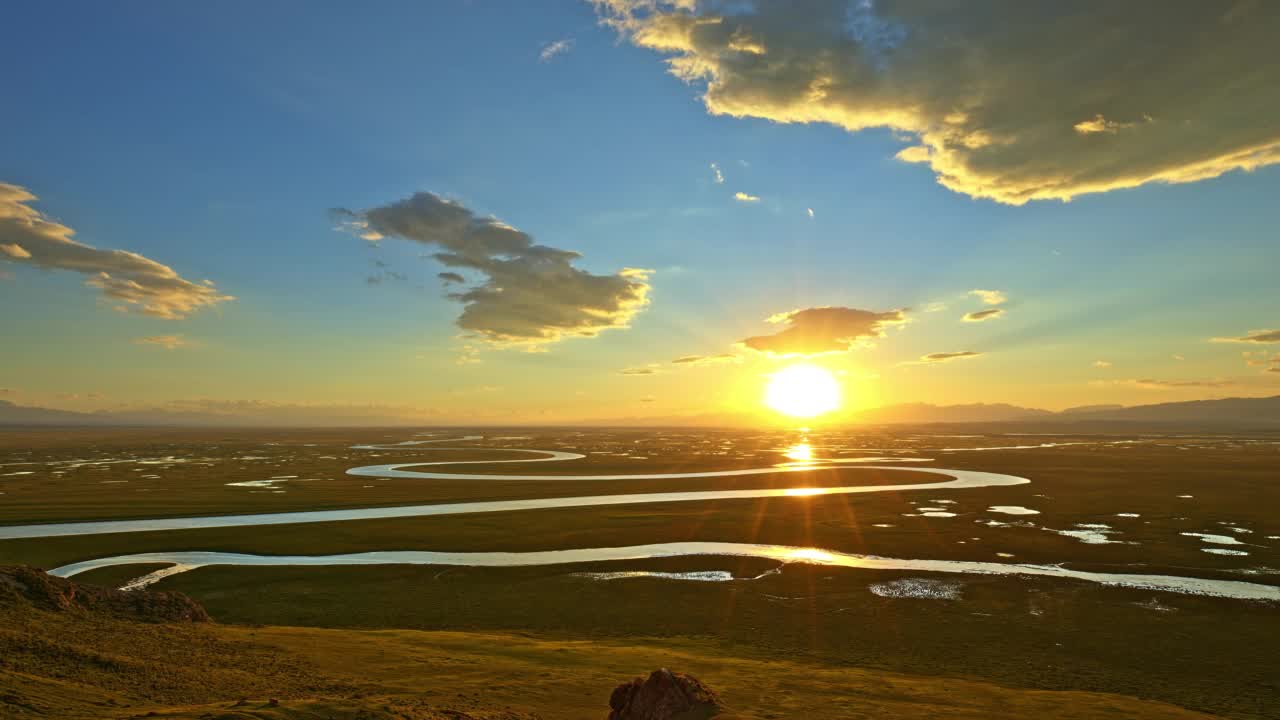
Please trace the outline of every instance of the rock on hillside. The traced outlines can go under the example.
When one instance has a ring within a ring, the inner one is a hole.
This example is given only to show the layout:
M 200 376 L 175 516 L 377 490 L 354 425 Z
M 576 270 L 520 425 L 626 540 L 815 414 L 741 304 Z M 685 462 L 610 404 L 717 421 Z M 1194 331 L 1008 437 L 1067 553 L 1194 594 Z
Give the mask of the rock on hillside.
M 724 709 L 715 693 L 696 678 L 680 673 L 674 673 L 664 668 L 654 671 L 646 678 L 635 678 L 616 687 L 611 695 L 609 720 L 701 720 L 719 715 Z
M 67 579 L 51 576 L 41 570 L 25 566 L 0 566 L 0 606 L 27 604 L 43 610 L 93 612 L 152 622 L 210 622 L 211 618 L 202 606 L 182 593 L 159 591 L 125 591 L 80 584 Z

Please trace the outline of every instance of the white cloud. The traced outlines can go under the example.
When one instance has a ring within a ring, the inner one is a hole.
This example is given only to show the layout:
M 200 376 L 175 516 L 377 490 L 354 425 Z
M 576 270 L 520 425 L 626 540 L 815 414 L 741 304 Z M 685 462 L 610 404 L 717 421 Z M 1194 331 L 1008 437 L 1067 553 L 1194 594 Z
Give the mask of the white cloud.
M 744 203 L 758 203 L 762 199 L 758 196 L 751 195 L 740 191 L 735 193 L 734 198 L 736 201 Z
M 1185 183 L 1280 163 L 1280 83 L 1275 82 L 1275 38 L 1280 36 L 1280 2 L 1107 3 L 1031 2 L 972 0 L 959 12 L 954 4 L 929 0 L 834 0 L 800 3 L 783 0 L 696 3 L 685 0 L 595 0 L 601 19 L 633 44 L 663 54 L 673 75 L 704 88 L 703 102 L 711 114 L 762 118 L 781 123 L 828 123 L 852 132 L 885 127 L 911 139 L 900 160 L 929 165 L 941 184 L 957 192 L 1015 205 L 1038 199 L 1060 199 L 1157 182 Z
M 15 185 L 0 183 L 0 261 L 52 270 L 76 272 L 86 276 L 85 284 L 98 289 L 120 309 L 166 319 L 178 319 L 198 310 L 235 299 L 219 292 L 211 281 L 192 282 L 181 277 L 171 268 L 136 253 L 119 250 L 102 250 L 73 240 L 74 230 L 50 219 L 30 206 L 38 198 L 26 189 Z
M 572 48 L 574 42 L 570 37 L 545 44 L 539 52 L 539 61 L 544 63 L 549 62 L 557 56 L 569 52 Z
M 711 171 L 712 169 L 714 182 L 718 184 L 724 184 L 725 179 L 721 170 L 717 163 L 713 162 L 709 164 Z

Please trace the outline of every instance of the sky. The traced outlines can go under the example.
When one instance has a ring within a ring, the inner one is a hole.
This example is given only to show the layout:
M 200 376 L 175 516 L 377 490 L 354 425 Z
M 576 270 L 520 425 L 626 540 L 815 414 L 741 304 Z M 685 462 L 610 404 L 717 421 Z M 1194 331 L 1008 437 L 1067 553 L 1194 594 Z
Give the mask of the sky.
M 166 412 L 462 423 L 589 422 L 758 412 L 769 375 L 800 361 L 825 367 L 840 378 L 847 411 L 901 403 L 1006 403 L 1046 409 L 1280 394 L 1280 58 L 1274 52 L 1280 5 L 1248 2 L 977 2 L 956 6 L 921 1 L 741 2 L 443 0 L 436 2 L 25 3 L 4 9 L 0 58 L 7 67 L 0 147 L 0 402 L 90 412 Z

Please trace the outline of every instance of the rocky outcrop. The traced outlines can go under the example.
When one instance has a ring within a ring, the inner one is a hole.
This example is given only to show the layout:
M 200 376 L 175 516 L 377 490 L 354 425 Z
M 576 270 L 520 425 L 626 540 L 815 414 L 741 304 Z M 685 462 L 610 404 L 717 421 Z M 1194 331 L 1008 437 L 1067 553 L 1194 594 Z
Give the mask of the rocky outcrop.
M 610 713 L 607 720 L 701 720 L 719 715 L 724 708 L 714 692 L 694 677 L 680 673 L 674 673 L 664 668 L 654 671 L 646 678 L 636 678 L 615 688 L 610 699 Z
M 211 618 L 202 606 L 182 593 L 161 591 L 136 591 L 126 592 L 109 588 L 81 584 L 67 579 L 51 576 L 41 570 L 25 566 L 0 566 L 0 606 L 24 604 L 48 611 L 73 611 L 103 613 L 126 618 L 151 622 L 210 622 Z

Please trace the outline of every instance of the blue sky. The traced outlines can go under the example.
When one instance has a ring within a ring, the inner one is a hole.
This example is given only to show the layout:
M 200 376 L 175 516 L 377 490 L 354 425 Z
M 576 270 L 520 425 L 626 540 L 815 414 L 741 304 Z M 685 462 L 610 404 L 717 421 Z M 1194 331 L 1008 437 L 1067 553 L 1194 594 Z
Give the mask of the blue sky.
M 731 352 L 737 340 L 771 331 L 764 318 L 791 309 L 831 306 L 883 311 L 910 307 L 912 321 L 863 347 L 816 360 L 856 378 L 857 404 L 990 401 L 1054 407 L 1277 393 L 1280 377 L 1243 362 L 1241 352 L 1276 348 L 1207 342 L 1276 326 L 1280 170 L 1269 166 L 1183 184 L 1147 185 L 1013 206 L 940 186 L 931 167 L 894 158 L 914 140 L 900 129 L 776 122 L 766 109 L 741 117 L 712 114 L 702 98 L 706 83 L 666 73 L 662 54 L 600 24 L 596 7 L 583 2 L 477 2 L 379 3 L 373 8 L 333 3 L 39 3 L 10 8 L 0 36 L 0 56 L 11 69 L 0 136 L 0 179 L 39 197 L 26 205 L 75 230 L 78 242 L 140 254 L 236 298 L 175 320 L 116 312 L 78 274 L 2 264 L 0 384 L 14 403 L 105 410 L 199 400 L 412 406 L 436 418 L 570 419 L 711 412 L 751 405 L 755 384 L 780 361 L 745 353 L 737 363 L 672 371 L 671 358 Z M 430 247 L 391 238 L 372 244 L 338 231 L 328 209 L 382 207 L 418 192 L 432 192 L 526 232 L 538 243 L 579 252 L 578 268 L 604 276 L 628 267 L 651 269 L 649 303 L 622 328 L 527 348 L 495 347 L 490 338 L 459 339 L 460 304 L 443 297 Z M 1003 318 L 962 324 L 960 315 L 984 308 L 971 289 L 998 289 L 1008 297 Z M 926 354 L 964 350 L 984 356 L 946 364 L 907 365 Z M 171 350 L 136 340 L 171 334 L 187 344 Z M 659 363 L 652 377 L 621 377 L 619 370 Z M 544 62 L 539 51 L 560 39 L 570 48 Z M 387 269 L 408 279 L 367 282 Z M 471 346 L 481 362 L 459 364 Z M 1141 387 L 1151 379 L 1191 384 Z

